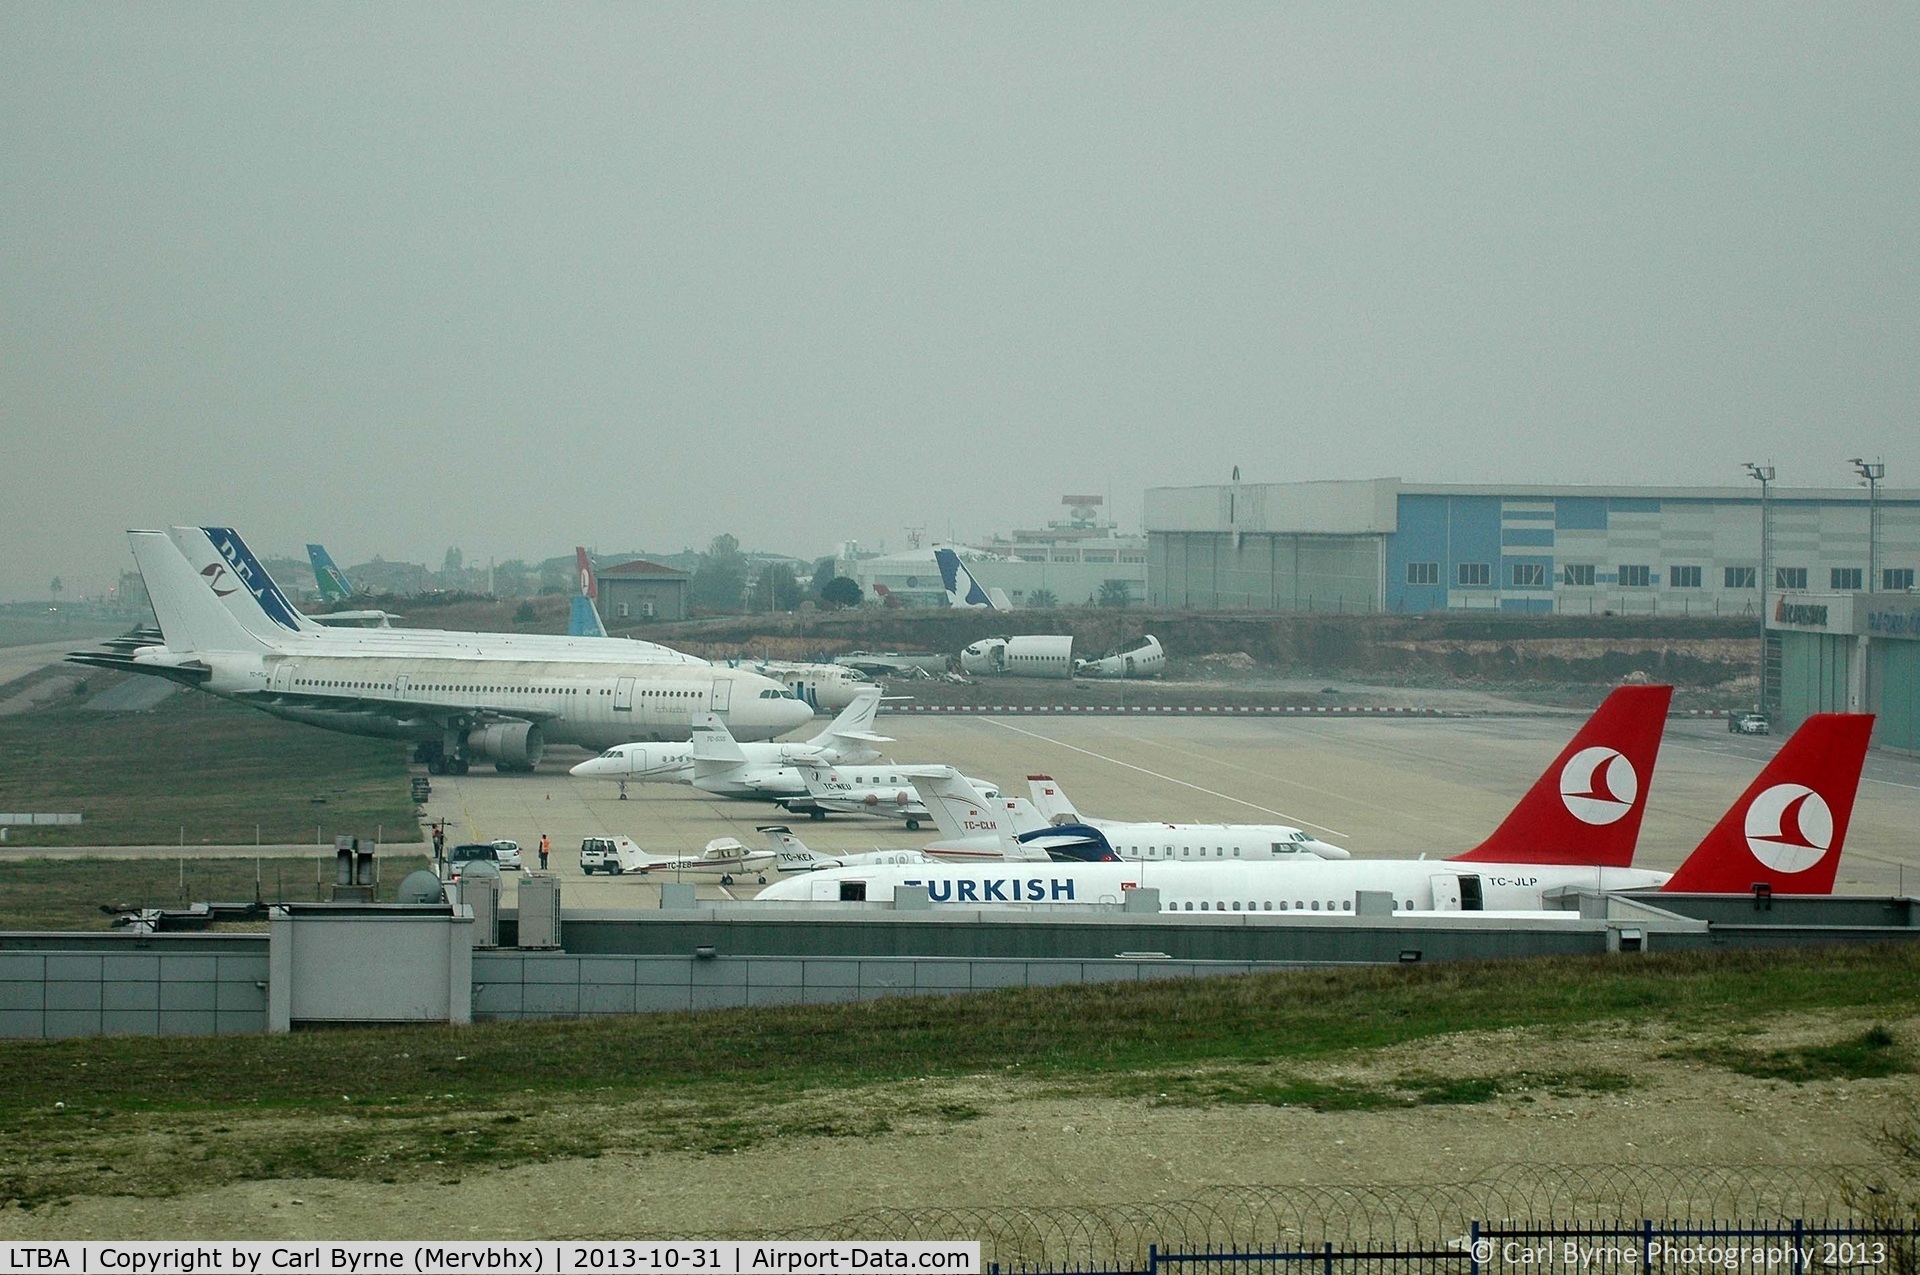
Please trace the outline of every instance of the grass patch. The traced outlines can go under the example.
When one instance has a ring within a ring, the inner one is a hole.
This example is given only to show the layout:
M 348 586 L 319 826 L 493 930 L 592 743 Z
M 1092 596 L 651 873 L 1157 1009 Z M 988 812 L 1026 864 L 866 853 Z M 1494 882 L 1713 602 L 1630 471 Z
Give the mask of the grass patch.
M 1681 1051 L 1678 1056 L 1691 1058 L 1750 1077 L 1801 1084 L 1821 1080 L 1849 1080 L 1878 1078 L 1910 1072 L 1911 1068 L 1891 1031 L 1878 1023 L 1863 1032 L 1826 1045 L 1767 1051 L 1750 1050 L 1731 1045 L 1716 1045 Z
M 94 712 L 68 706 L 0 719 L 0 810 L 81 812 L 85 821 L 79 826 L 10 828 L 9 846 L 188 844 L 236 845 L 306 843 L 342 834 L 417 842 L 422 836 L 408 789 L 408 747 L 395 741 L 353 737 L 288 722 L 202 694 L 174 696 L 151 713 Z
M 312 858 L 148 859 L 50 858 L 0 862 L 0 930 L 104 930 L 112 927 L 113 915 L 102 909 L 171 908 L 198 901 L 314 901 L 329 897 L 335 870 L 334 853 L 330 845 Z M 380 855 L 378 899 L 390 903 L 407 873 L 430 866 L 425 855 Z
M 1920 944 L 1555 960 L 1306 971 L 1225 979 L 1012 990 L 982 995 L 554 1022 L 353 1030 L 209 1039 L 126 1038 L 0 1043 L 0 1194 L 32 1202 L 97 1191 L 158 1195 L 242 1179 L 294 1175 L 402 1179 L 613 1150 L 727 1153 L 783 1137 L 872 1137 L 893 1127 L 934 1133 L 980 1114 L 965 1102 L 874 1093 L 872 1087 L 988 1074 L 1036 1078 L 1042 1089 L 1093 1097 L 1164 1095 L 1181 1102 L 1285 1102 L 1329 1111 L 1479 1102 L 1504 1094 L 1610 1092 L 1633 1083 L 1612 1073 L 1511 1073 L 1459 1079 L 1412 1075 L 1370 1084 L 1271 1083 L 1230 1074 L 1338 1057 L 1468 1029 L 1563 1028 L 1617 1020 L 1767 1022 L 1784 1012 L 1861 1010 L 1893 1019 L 1920 1014 Z M 1895 1051 L 1860 1039 L 1859 1048 L 1877 1056 Z

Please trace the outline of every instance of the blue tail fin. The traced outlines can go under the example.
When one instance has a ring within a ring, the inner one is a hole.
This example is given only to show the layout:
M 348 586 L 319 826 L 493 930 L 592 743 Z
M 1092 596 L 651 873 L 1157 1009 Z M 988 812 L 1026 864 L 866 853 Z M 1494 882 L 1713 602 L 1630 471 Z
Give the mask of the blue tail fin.
M 309 543 L 306 547 L 322 601 L 330 603 L 345 600 L 353 596 L 355 590 L 343 571 L 335 564 L 322 544 Z
M 935 548 L 935 557 L 950 604 L 955 606 L 997 609 L 996 602 L 979 584 L 953 550 L 946 548 Z

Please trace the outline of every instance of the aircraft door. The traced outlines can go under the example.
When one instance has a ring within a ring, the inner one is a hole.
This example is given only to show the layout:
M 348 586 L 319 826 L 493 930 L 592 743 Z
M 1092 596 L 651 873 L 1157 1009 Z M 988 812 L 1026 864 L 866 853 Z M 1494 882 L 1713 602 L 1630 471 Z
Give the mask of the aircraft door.
M 614 712 L 632 712 L 633 697 L 635 678 L 631 677 L 622 677 L 617 679 L 616 683 L 613 708 Z
M 396 694 L 403 699 L 408 694 L 409 684 L 409 676 L 405 674 L 396 675 L 395 684 Z
M 718 714 L 724 714 L 729 711 L 732 682 L 727 680 L 715 680 L 712 685 L 711 697 L 712 703 L 712 711 Z
M 1430 877 L 1433 899 L 1433 908 L 1438 911 L 1458 911 L 1462 909 L 1461 877 L 1454 874 L 1438 874 Z
M 283 693 L 291 690 L 297 671 L 297 665 L 284 661 L 275 668 L 272 679 L 271 689 L 276 692 Z
M 839 901 L 855 901 L 864 902 L 867 898 L 867 883 L 863 881 L 839 881 Z
M 1461 901 L 1461 909 L 1467 911 L 1479 911 L 1484 909 L 1481 879 L 1477 875 L 1467 874 L 1459 877 L 1459 882 Z

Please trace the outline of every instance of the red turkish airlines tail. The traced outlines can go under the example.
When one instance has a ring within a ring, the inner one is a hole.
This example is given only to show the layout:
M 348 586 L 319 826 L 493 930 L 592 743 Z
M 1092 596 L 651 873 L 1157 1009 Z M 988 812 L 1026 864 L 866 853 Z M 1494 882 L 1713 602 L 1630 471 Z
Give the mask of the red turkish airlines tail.
M 1671 892 L 1745 893 L 1762 884 L 1781 894 L 1831 894 L 1871 732 L 1874 715 L 1829 713 L 1809 716 L 1662 889 Z
M 591 566 L 587 550 L 581 546 L 576 546 L 576 563 L 578 579 L 578 590 L 579 595 L 597 599 L 597 582 Z
M 1632 861 L 1672 691 L 1669 686 L 1631 686 L 1615 689 L 1497 829 L 1482 843 L 1456 860 L 1526 864 L 1628 867 Z

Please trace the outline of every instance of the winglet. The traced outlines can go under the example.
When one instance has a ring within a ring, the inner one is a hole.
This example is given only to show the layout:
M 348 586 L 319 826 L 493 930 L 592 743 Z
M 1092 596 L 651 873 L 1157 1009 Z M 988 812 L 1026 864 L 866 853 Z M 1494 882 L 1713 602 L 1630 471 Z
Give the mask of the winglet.
M 1672 691 L 1669 686 L 1627 686 L 1614 690 L 1502 823 L 1482 844 L 1455 858 L 1462 861 L 1615 867 L 1631 866 Z
M 1746 893 L 1761 885 L 1781 894 L 1831 894 L 1871 733 L 1874 715 L 1829 713 L 1809 716 L 1664 886 L 1663 892 Z

